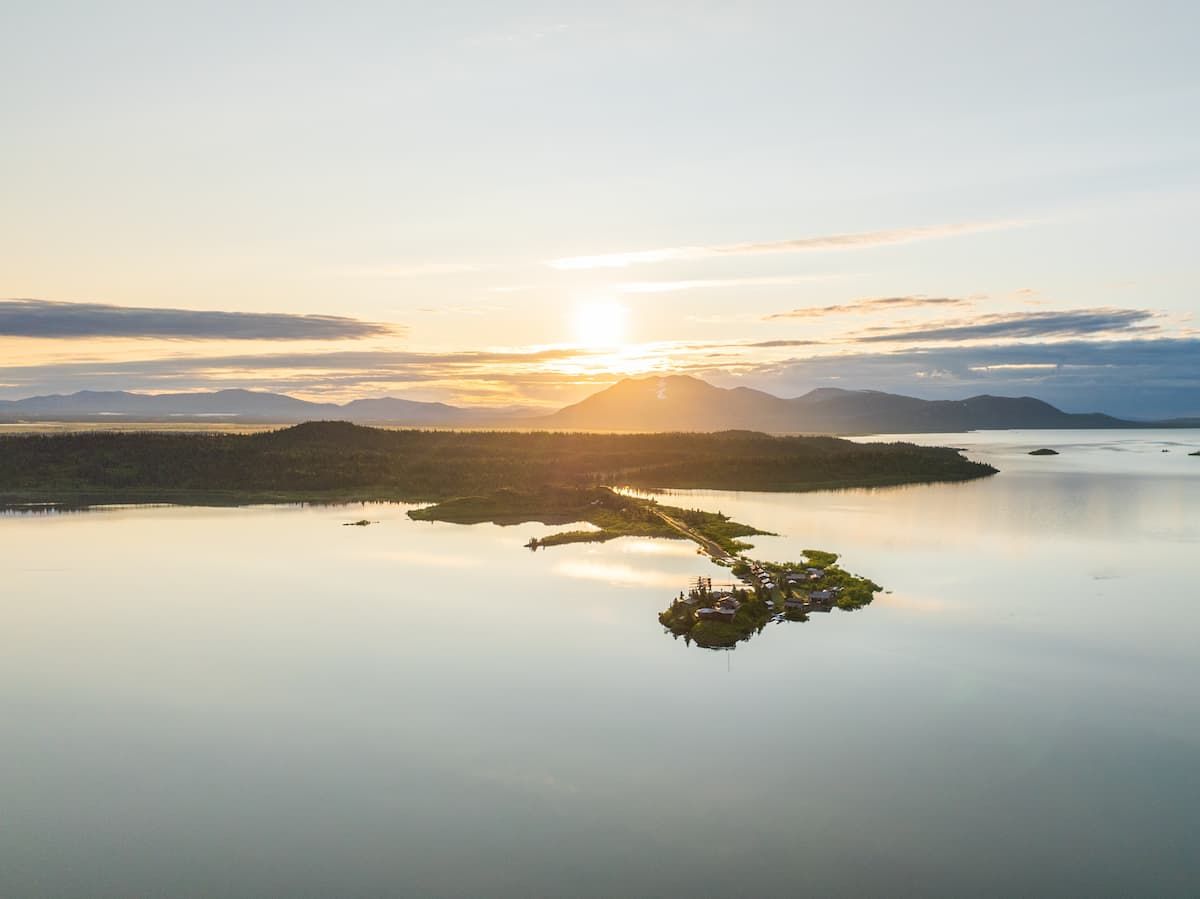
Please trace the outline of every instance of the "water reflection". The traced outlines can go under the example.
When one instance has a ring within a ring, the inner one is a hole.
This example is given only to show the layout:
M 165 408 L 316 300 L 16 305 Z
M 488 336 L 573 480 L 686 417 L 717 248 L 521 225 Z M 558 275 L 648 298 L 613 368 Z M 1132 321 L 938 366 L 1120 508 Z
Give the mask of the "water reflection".
M 781 534 L 755 539 L 757 558 L 794 558 L 805 547 L 827 548 L 889 589 L 862 615 L 834 615 L 812 627 L 767 627 L 742 653 L 702 653 L 666 638 L 653 620 L 667 598 L 699 574 L 723 575 L 685 543 L 625 540 L 524 553 L 524 540 L 558 528 L 411 523 L 400 508 L 107 509 L 104 513 L 0 517 L 0 707 L 6 761 L 0 772 L 0 896 L 234 895 L 870 895 L 1189 894 L 1196 870 L 1188 835 L 1200 826 L 1199 609 L 1195 597 L 1200 460 L 1153 450 L 1155 435 L 1079 435 L 1051 469 L 1021 454 L 1021 435 L 984 436 L 970 453 L 990 454 L 1003 473 L 968 485 L 804 495 L 689 494 L 693 502 Z M 358 516 L 380 521 L 367 529 L 340 526 Z M 966 446 L 975 434 L 940 440 Z
M 567 577 L 594 580 L 613 585 L 634 585 L 663 588 L 667 590 L 677 590 L 684 585 L 678 572 L 648 569 L 623 563 L 596 559 L 574 559 L 559 562 L 554 565 L 552 570 L 556 573 Z

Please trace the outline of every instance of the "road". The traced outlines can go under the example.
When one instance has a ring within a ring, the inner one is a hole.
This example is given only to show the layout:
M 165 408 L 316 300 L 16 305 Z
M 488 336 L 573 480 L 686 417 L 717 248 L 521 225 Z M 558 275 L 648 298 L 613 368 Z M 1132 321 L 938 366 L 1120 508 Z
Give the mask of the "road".
M 702 535 L 678 520 L 656 508 L 651 507 L 652 511 L 668 526 L 675 530 L 683 536 L 697 543 L 703 551 L 715 560 L 726 561 L 735 558 L 717 543 Z

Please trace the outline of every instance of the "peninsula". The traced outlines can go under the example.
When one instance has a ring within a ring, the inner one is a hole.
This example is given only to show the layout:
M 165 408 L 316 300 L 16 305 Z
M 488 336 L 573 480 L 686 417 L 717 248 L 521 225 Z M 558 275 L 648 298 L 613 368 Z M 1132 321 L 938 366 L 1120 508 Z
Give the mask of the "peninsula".
M 730 647 L 756 633 L 772 620 L 807 620 L 811 613 L 858 608 L 871 602 L 878 585 L 840 570 L 835 555 L 811 549 L 796 563 L 757 562 L 743 554 L 753 547 L 743 539 L 767 533 L 717 512 L 681 508 L 615 489 L 696 488 L 795 492 L 808 490 L 969 480 L 994 474 L 995 468 L 965 459 L 958 450 L 901 443 L 857 443 L 832 437 L 777 437 L 754 432 L 613 434 L 533 432 L 382 430 L 340 422 L 312 422 L 273 432 L 242 434 L 158 432 L 98 432 L 0 437 L 0 506 L 79 507 L 102 503 L 234 504 L 280 502 L 402 501 L 427 504 L 408 512 L 413 520 L 471 523 L 575 525 L 525 544 L 533 550 L 631 535 L 691 540 L 737 581 L 725 590 L 702 578 L 658 617 L 670 632 L 704 648 Z M 372 522 L 364 519 L 345 523 L 363 528 Z

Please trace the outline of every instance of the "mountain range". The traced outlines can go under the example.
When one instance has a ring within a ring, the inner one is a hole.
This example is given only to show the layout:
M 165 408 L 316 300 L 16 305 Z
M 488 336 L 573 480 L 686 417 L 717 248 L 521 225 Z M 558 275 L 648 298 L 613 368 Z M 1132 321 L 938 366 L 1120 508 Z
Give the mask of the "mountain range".
M 950 432 L 986 429 L 1200 427 L 1200 419 L 1149 422 L 1123 420 L 1099 413 L 1067 413 L 1033 397 L 976 396 L 961 400 L 927 400 L 876 391 L 819 388 L 795 398 L 782 398 L 751 388 L 722 389 L 690 376 L 629 378 L 550 415 L 534 415 L 526 409 L 481 409 L 389 397 L 357 400 L 343 404 L 311 402 L 280 394 L 243 390 L 148 395 L 128 392 L 82 392 L 0 402 L 0 421 L 94 421 L 98 420 L 287 423 L 319 419 L 340 419 L 359 423 L 436 427 L 505 427 L 568 430 L 671 431 L 716 431 L 742 429 L 776 433 L 844 434 Z

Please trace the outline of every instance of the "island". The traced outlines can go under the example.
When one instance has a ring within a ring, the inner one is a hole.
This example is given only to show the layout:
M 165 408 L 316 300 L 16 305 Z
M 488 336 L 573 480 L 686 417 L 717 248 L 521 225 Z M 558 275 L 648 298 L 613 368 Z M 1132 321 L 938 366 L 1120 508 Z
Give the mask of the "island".
M 1058 451 L 1050 448 L 1041 448 L 1030 451 L 1027 455 L 1036 456 L 1054 456 L 1059 455 Z
M 531 550 L 631 536 L 690 540 L 716 564 L 729 570 L 730 584 L 717 587 L 702 577 L 658 617 L 668 632 L 702 648 L 728 648 L 751 637 L 771 621 L 805 621 L 813 613 L 861 608 L 871 602 L 879 585 L 841 570 L 835 554 L 807 549 L 801 561 L 777 563 L 750 559 L 748 538 L 768 533 L 720 513 L 658 502 L 670 488 L 791 492 L 969 480 L 995 474 L 994 467 L 966 459 L 959 450 L 899 442 L 861 443 L 830 437 L 772 436 L 755 432 L 621 434 L 533 432 L 390 430 L 334 422 L 312 422 L 275 431 L 252 434 L 156 432 L 92 432 L 0 437 L 0 505 L 28 509 L 78 508 L 111 503 L 243 504 L 273 502 L 332 503 L 393 501 L 418 504 L 407 513 L 413 520 L 430 522 L 563 525 L 565 529 L 524 543 Z M 363 528 L 373 522 L 363 519 L 344 523 Z
M 668 632 L 706 649 L 730 648 L 760 632 L 770 622 L 807 621 L 811 613 L 827 613 L 836 608 L 849 611 L 867 606 L 882 588 L 871 580 L 851 574 L 837 566 L 837 554 L 807 548 L 799 562 L 777 563 L 756 562 L 744 557 L 737 559 L 731 570 L 740 582 L 714 588 L 711 579 L 698 578 L 695 586 L 679 595 L 658 617 Z

